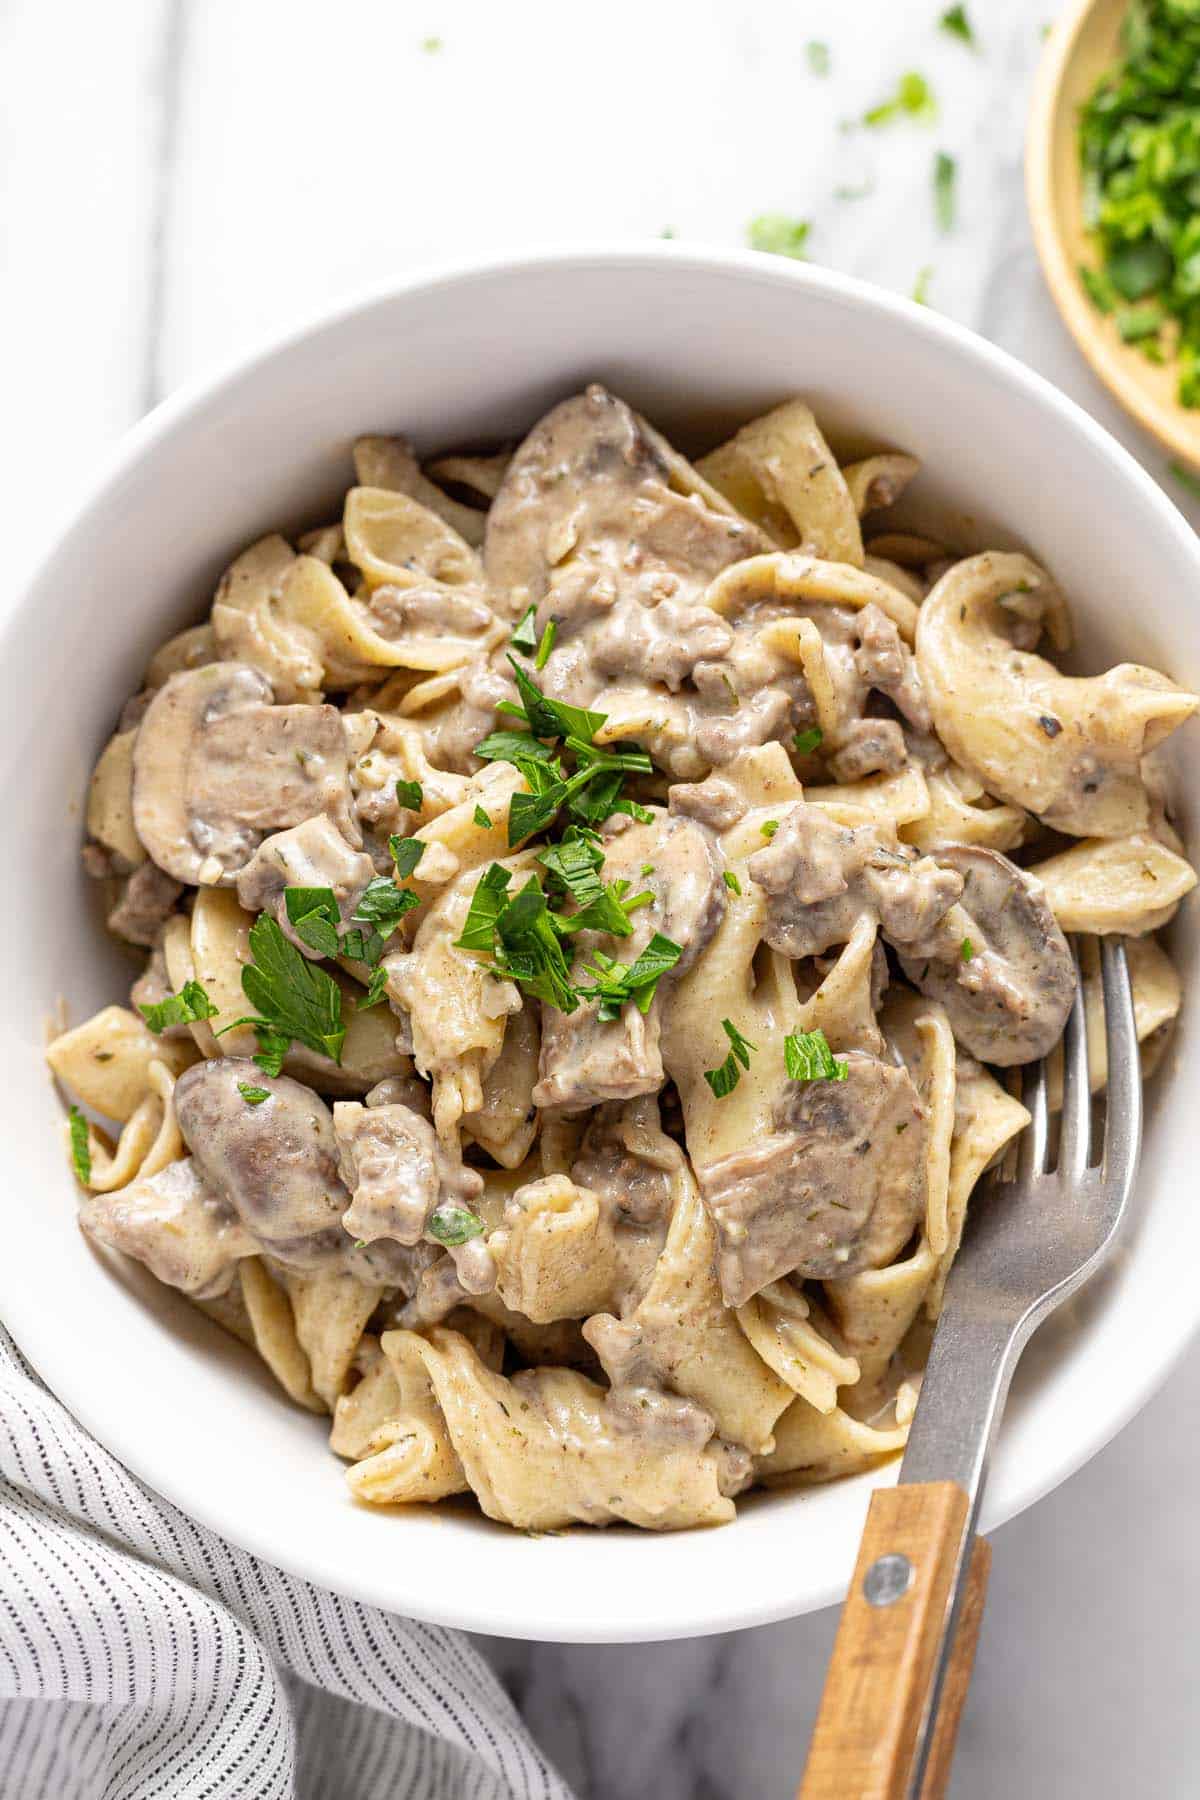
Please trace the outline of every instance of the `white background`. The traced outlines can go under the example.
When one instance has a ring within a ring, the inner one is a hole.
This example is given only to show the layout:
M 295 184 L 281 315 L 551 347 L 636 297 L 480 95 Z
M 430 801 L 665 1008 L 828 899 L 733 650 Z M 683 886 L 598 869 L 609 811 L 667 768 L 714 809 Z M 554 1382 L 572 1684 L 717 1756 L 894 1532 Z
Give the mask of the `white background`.
M 1027 89 L 1054 0 L 968 0 L 980 43 L 974 52 L 935 29 L 941 0 L 757 0 L 751 8 L 702 0 L 419 0 L 58 0 L 9 0 L 0 10 L 0 378 L 7 603 L 107 444 L 166 393 L 357 285 L 422 263 L 531 244 L 656 236 L 738 243 L 752 215 L 774 209 L 812 219 L 812 258 L 907 292 L 928 265 L 931 302 L 1038 366 L 1118 433 L 1169 486 L 1162 454 L 1121 417 L 1088 375 L 1054 316 L 1032 254 L 1021 186 L 1021 140 Z M 1066 1488 L 997 1535 L 990 1601 L 952 1789 L 961 1800 L 1011 1800 L 1011 1796 L 1191 1796 L 1200 1791 L 1200 1725 L 1194 1652 L 1200 1569 L 1195 1543 L 1200 1354 L 1194 1353 L 1146 1413 Z M 795 1787 L 835 1620 L 827 1615 L 726 1638 L 635 1648 L 492 1646 L 534 1729 L 588 1800 L 655 1793 L 656 1800 L 783 1800 Z M 903 69 L 923 71 L 939 98 L 939 120 L 869 132 L 842 127 L 888 93 Z M 942 235 L 933 221 L 929 173 L 937 148 L 958 160 L 958 226 Z M 829 43 L 833 72 L 818 80 L 804 55 L 809 38 Z M 865 199 L 837 200 L 835 188 L 871 185 Z M 1087 506 L 1087 495 L 1063 492 L 1063 508 Z

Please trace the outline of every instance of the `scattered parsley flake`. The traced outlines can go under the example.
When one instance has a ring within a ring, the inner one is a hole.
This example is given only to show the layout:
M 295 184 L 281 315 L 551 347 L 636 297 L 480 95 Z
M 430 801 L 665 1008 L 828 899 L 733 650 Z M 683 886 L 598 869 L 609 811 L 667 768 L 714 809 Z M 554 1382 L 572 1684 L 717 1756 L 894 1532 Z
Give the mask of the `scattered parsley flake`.
M 870 196 L 875 191 L 875 183 L 870 180 L 865 180 L 857 185 L 841 185 L 833 189 L 833 197 L 839 201 L 856 201 Z
M 955 159 L 943 151 L 938 151 L 934 159 L 933 172 L 933 187 L 937 222 L 941 232 L 949 232 L 954 228 L 956 205 L 956 185 L 957 165 Z
M 539 672 L 544 669 L 553 650 L 557 632 L 557 623 L 552 618 L 546 625 L 537 647 L 534 665 Z
M 809 68 L 814 75 L 822 78 L 829 75 L 831 67 L 831 56 L 828 44 L 818 40 L 810 40 L 806 45 L 806 56 Z
M 160 1002 L 138 1006 L 152 1034 L 158 1035 L 171 1026 L 205 1020 L 215 1016 L 219 1010 L 210 1000 L 203 986 L 195 979 L 185 982 L 179 993 L 171 996 Z
M 270 1091 L 265 1088 L 241 1082 L 236 1083 L 239 1092 L 248 1105 L 258 1106 L 271 1097 Z
M 740 879 L 734 871 L 727 869 L 723 873 L 724 884 L 731 892 L 740 897 L 742 893 Z
M 389 850 L 399 876 L 403 879 L 411 875 L 417 867 L 423 855 L 426 846 L 424 841 L 416 838 L 391 835 L 388 840 Z
M 92 1169 L 88 1121 L 79 1106 L 71 1105 L 68 1112 L 69 1139 L 72 1164 L 77 1179 L 85 1186 L 90 1182 Z
M 797 732 L 794 736 L 793 743 L 797 752 L 802 755 L 812 754 L 823 743 L 823 730 L 818 725 L 802 732 Z
M 908 71 L 901 76 L 894 94 L 865 113 L 861 122 L 870 128 L 877 128 L 904 116 L 923 123 L 930 123 L 937 118 L 937 105 L 931 89 L 924 76 L 914 71 Z
M 774 838 L 779 828 L 779 820 L 769 820 L 760 825 L 760 831 L 763 837 L 769 841 Z
M 751 220 L 747 228 L 747 241 L 752 250 L 779 255 L 798 260 L 805 260 L 807 239 L 811 229 L 811 222 L 778 212 L 760 214 Z
M 757 1050 L 757 1046 L 748 1040 L 729 1019 L 725 1018 L 720 1022 L 730 1045 L 730 1050 L 724 1061 L 717 1069 L 704 1071 L 704 1078 L 717 1099 L 724 1097 L 738 1085 L 742 1070 L 749 1068 L 751 1053 Z
M 419 811 L 423 804 L 423 790 L 420 783 L 413 780 L 398 779 L 395 784 L 396 797 L 400 807 L 407 810 Z
M 939 18 L 939 27 L 946 33 L 957 37 L 971 48 L 976 47 L 976 38 L 963 4 L 954 4 Z
M 845 1081 L 848 1077 L 848 1061 L 834 1057 L 823 1030 L 818 1027 L 815 1031 L 790 1034 L 785 1038 L 784 1046 L 786 1071 L 789 1079 L 802 1082 L 821 1080 Z
M 457 1247 L 484 1233 L 485 1229 L 483 1221 L 467 1208 L 444 1202 L 435 1208 L 426 1227 L 427 1236 L 448 1247 Z
M 929 305 L 929 289 L 934 271 L 932 265 L 926 265 L 919 270 L 910 296 L 918 305 Z
M 968 937 L 964 937 L 960 946 L 960 950 L 961 960 L 965 963 L 969 963 L 973 958 L 975 954 L 974 946 L 972 940 Z
M 426 54 L 438 54 L 444 47 L 444 41 L 440 36 L 432 35 L 423 39 L 421 43 L 421 51 Z
M 473 818 L 475 824 L 485 829 L 491 828 L 493 823 L 492 819 L 482 805 L 477 803 L 474 809 Z
M 535 651 L 538 641 L 536 627 L 536 605 L 531 602 L 519 620 L 510 637 L 511 643 L 516 649 L 530 655 Z

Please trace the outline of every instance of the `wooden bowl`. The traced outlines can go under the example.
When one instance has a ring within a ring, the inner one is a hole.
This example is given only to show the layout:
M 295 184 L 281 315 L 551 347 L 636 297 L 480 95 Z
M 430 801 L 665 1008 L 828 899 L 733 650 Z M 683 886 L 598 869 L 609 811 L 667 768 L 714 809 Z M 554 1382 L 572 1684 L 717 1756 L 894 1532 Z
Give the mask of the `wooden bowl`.
M 1052 28 L 1038 71 L 1032 99 L 1025 154 L 1027 198 L 1037 252 L 1056 306 L 1086 360 L 1124 407 L 1169 450 L 1200 467 L 1200 411 L 1181 407 L 1176 398 L 1177 373 L 1171 361 L 1157 366 L 1119 338 L 1113 318 L 1099 313 L 1084 290 L 1077 272 L 1081 264 L 1098 267 L 1097 248 L 1084 228 L 1077 128 L 1079 112 L 1102 73 L 1119 58 L 1119 35 L 1129 0 L 1078 0 Z

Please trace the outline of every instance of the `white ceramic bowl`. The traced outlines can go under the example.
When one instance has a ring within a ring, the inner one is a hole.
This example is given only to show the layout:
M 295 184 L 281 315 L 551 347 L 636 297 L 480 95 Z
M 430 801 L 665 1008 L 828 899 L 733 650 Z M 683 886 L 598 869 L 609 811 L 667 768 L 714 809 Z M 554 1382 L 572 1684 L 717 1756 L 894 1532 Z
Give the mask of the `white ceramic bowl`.
M 161 408 L 129 435 L 9 621 L 0 658 L 0 733 L 8 876 L 0 885 L 7 1218 L 0 1268 L 0 1313 L 45 1379 L 87 1427 L 146 1482 L 227 1538 L 312 1581 L 404 1613 L 515 1637 L 609 1641 L 699 1634 L 765 1622 L 831 1603 L 845 1590 L 871 1484 L 869 1478 L 743 1501 L 735 1526 L 659 1537 L 615 1529 L 532 1539 L 459 1511 L 376 1512 L 353 1506 L 320 1422 L 289 1406 L 232 1340 L 135 1266 L 101 1258 L 82 1238 L 61 1139 L 61 1111 L 41 1061 L 45 1020 L 64 993 L 74 1020 L 123 993 L 129 967 L 106 944 L 79 865 L 81 804 L 91 762 L 155 645 L 205 610 L 222 565 L 263 530 L 321 521 L 348 481 L 348 444 L 359 431 L 403 429 L 424 449 L 520 430 L 587 378 L 601 378 L 670 432 L 704 439 L 797 391 L 825 423 L 919 455 L 926 494 L 1041 554 L 1073 596 L 1083 659 L 1140 659 L 1193 684 L 1200 678 L 1200 552 L 1189 528 L 1134 461 L 1078 408 L 1021 365 L 925 308 L 816 268 L 763 257 L 658 246 L 540 256 L 416 278 L 339 310 Z M 1195 1004 L 1189 999 L 1171 1060 L 1154 1085 L 1135 1226 L 1117 1267 L 1031 1346 L 1005 1425 L 983 1518 L 990 1528 L 1052 1489 L 1105 1443 L 1160 1384 L 1200 1317 L 1200 1210 L 1194 1201 L 1200 1114 L 1184 1082 Z M 1200 780 L 1196 731 L 1179 734 L 1185 821 Z M 1195 981 L 1195 929 L 1185 910 L 1174 937 L 1186 981 Z

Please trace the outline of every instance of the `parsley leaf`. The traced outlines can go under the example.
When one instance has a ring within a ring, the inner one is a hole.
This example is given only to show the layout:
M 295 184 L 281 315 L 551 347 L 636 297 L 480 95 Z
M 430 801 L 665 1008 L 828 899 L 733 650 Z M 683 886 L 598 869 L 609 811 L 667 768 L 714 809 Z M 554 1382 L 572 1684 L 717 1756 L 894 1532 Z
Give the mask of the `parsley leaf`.
M 288 920 L 301 940 L 323 957 L 336 958 L 341 952 L 339 933 L 340 913 L 337 901 L 330 888 L 290 886 L 284 890 L 285 906 Z
M 803 1082 L 826 1079 L 836 1081 L 848 1079 L 848 1061 L 834 1057 L 823 1030 L 818 1028 L 814 1031 L 787 1035 L 784 1046 L 786 1072 L 790 1079 Z
M 632 998 L 642 1013 L 648 1012 L 661 976 L 673 968 L 682 954 L 682 947 L 657 931 L 631 967 L 619 963 L 597 951 L 594 962 L 585 966 L 597 978 L 594 986 L 578 989 L 582 997 L 599 1000 L 599 1016 L 602 1022 L 616 1020 L 624 1003 Z
M 219 1009 L 211 1003 L 203 986 L 196 979 L 185 982 L 179 993 L 160 1002 L 138 1006 L 151 1032 L 158 1035 L 171 1026 L 205 1020 L 216 1015 Z
M 926 265 L 919 270 L 914 282 L 911 297 L 918 305 L 929 305 L 929 290 L 934 270 L 931 265 Z
M 927 81 L 919 72 L 909 71 L 901 76 L 894 94 L 865 113 L 862 122 L 872 129 L 887 124 L 902 116 L 907 116 L 921 122 L 930 122 L 937 117 L 936 101 Z
M 956 197 L 955 188 L 957 169 L 955 159 L 940 150 L 935 156 L 933 168 L 933 188 L 937 221 L 941 231 L 948 232 L 952 230 L 955 222 L 955 209 Z
M 289 1045 L 293 1040 L 339 1063 L 346 1030 L 341 1021 L 341 990 L 325 971 L 308 960 L 287 939 L 278 923 L 263 913 L 248 932 L 252 962 L 242 968 L 243 990 L 257 1014 L 240 1018 L 224 1029 L 243 1024 L 253 1025 L 259 1040 L 259 1053 L 254 1059 L 269 1073 L 278 1074 Z
M 513 670 L 524 714 L 535 736 L 546 738 L 574 737 L 591 743 L 596 733 L 607 720 L 607 715 L 571 705 L 546 696 L 513 656 L 509 652 L 508 660 Z
M 950 35 L 956 36 L 964 43 L 973 48 L 976 44 L 975 34 L 966 13 L 965 7 L 962 3 L 951 5 L 938 21 L 940 29 Z
M 398 803 L 402 809 L 419 811 L 423 804 L 423 789 L 418 781 L 398 779 L 395 783 L 395 790 Z
M 811 39 L 806 45 L 806 57 L 811 72 L 818 77 L 825 77 L 830 73 L 831 63 L 830 49 L 826 42 Z
M 492 863 L 480 879 L 474 891 L 461 936 L 456 942 L 457 946 L 469 950 L 492 952 L 496 922 L 507 901 L 507 894 L 512 874 L 497 863 Z
M 425 841 L 412 837 L 402 837 L 398 835 L 391 835 L 388 840 L 390 852 L 398 874 L 402 878 L 406 878 L 412 874 L 418 865 L 426 847 Z
M 91 1180 L 92 1166 L 88 1121 L 78 1106 L 71 1104 L 68 1115 L 70 1150 L 73 1169 L 80 1184 L 87 1185 Z
M 554 760 L 554 750 L 526 732 L 499 730 L 491 734 L 474 747 L 474 754 L 483 761 L 508 761 L 519 767 L 526 761 L 550 762 Z
M 534 667 L 540 671 L 544 669 L 553 650 L 557 632 L 557 623 L 552 618 L 547 624 L 538 643 Z
M 449 1203 L 443 1203 L 435 1208 L 426 1227 L 427 1235 L 443 1245 L 457 1247 L 484 1233 L 485 1227 L 481 1219 L 467 1208 Z
M 517 650 L 530 654 L 537 648 L 536 616 L 536 605 L 531 602 L 511 634 L 510 642 Z
M 370 881 L 357 902 L 353 918 L 354 922 L 394 927 L 406 914 L 420 905 L 419 896 L 410 889 L 399 888 L 389 876 L 377 876 Z
M 960 946 L 960 950 L 961 960 L 965 963 L 969 963 L 973 958 L 975 954 L 975 950 L 972 941 L 969 937 L 964 937 Z
M 727 869 L 722 873 L 725 886 L 737 896 L 741 896 L 742 890 L 740 879 L 734 871 Z
M 823 740 L 823 730 L 818 725 L 802 732 L 797 732 L 794 736 L 793 742 L 796 750 L 799 754 L 805 755 L 813 753 L 821 744 Z
M 779 827 L 779 820 L 767 820 L 760 827 L 760 832 L 763 837 L 769 841 L 773 839 L 778 831 Z
M 742 1070 L 749 1068 L 751 1052 L 756 1051 L 758 1046 L 750 1042 L 727 1017 L 720 1022 L 731 1047 L 726 1059 L 718 1068 L 704 1072 L 704 1077 L 716 1098 L 726 1097 L 738 1084 Z
M 475 824 L 485 829 L 491 828 L 493 821 L 482 805 L 477 803 L 474 809 L 473 818 Z
M 360 1012 L 368 1010 L 380 1003 L 386 996 L 387 971 L 380 966 L 373 969 L 363 1000 L 356 1002 L 355 1011 Z
M 264 1088 L 241 1082 L 237 1082 L 237 1087 L 239 1092 L 248 1105 L 255 1106 L 259 1105 L 270 1098 L 270 1091 Z
M 785 256 L 797 260 L 806 260 L 806 245 L 812 223 L 778 212 L 760 214 L 750 221 L 746 233 L 749 247 L 757 251 Z

